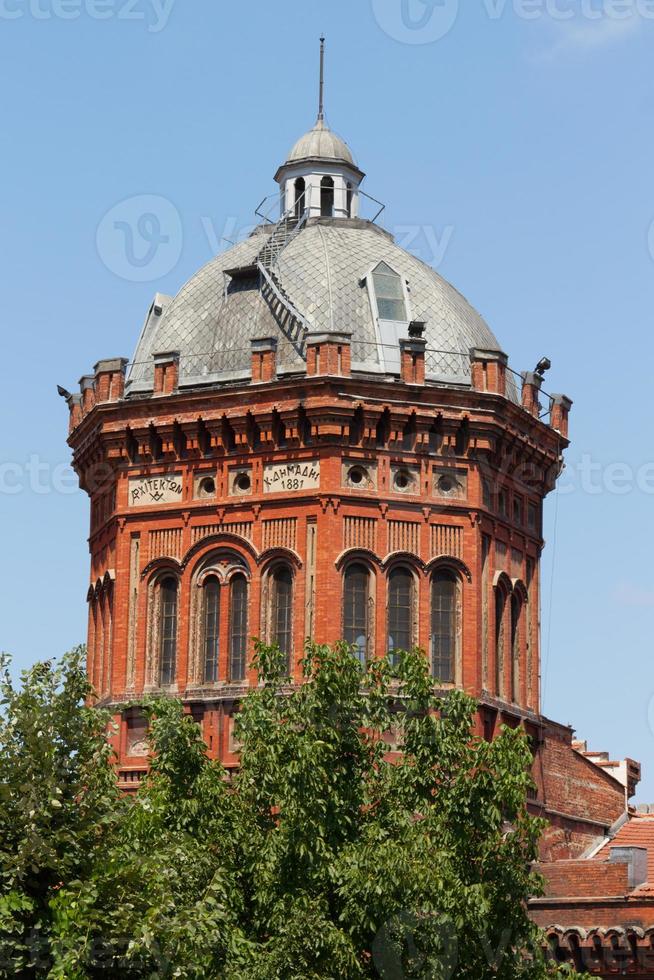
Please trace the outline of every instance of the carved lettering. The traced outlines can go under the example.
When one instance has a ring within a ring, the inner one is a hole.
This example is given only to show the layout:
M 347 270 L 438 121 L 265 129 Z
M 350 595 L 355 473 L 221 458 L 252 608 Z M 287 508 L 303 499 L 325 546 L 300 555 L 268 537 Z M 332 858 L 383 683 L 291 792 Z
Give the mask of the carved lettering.
M 264 467 L 263 485 L 265 493 L 296 492 L 306 490 L 318 489 L 320 485 L 320 461 L 299 461 L 283 463 L 269 464 Z
M 149 478 L 136 478 L 130 480 L 129 491 L 129 506 L 133 507 L 180 502 L 182 498 L 182 478 L 180 474 L 170 474 Z

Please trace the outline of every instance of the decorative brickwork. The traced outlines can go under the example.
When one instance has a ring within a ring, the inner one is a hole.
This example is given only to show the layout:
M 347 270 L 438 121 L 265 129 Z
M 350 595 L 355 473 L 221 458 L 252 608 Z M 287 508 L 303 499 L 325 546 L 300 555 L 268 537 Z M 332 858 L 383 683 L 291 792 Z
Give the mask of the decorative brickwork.
M 388 550 L 390 553 L 399 552 L 406 552 L 414 555 L 418 555 L 420 551 L 420 524 L 409 521 L 388 520 Z
M 321 373 L 299 381 L 282 377 L 198 391 L 175 390 L 133 400 L 127 397 L 92 406 L 71 433 L 75 467 L 92 500 L 112 498 L 113 512 L 91 537 L 92 589 L 89 617 L 89 669 L 104 704 L 160 688 L 203 699 L 204 712 L 218 711 L 213 741 L 216 754 L 227 744 L 220 731 L 239 693 L 255 680 L 249 670 L 237 677 L 232 670 L 239 657 L 250 660 L 252 635 L 287 636 L 292 674 L 300 679 L 299 661 L 306 636 L 333 643 L 344 636 L 344 575 L 353 562 L 366 570 L 368 586 L 361 622 L 368 656 L 385 656 L 389 646 L 390 575 L 408 570 L 406 642 L 416 642 L 434 657 L 432 581 L 439 569 L 448 568 L 458 586 L 452 622 L 453 677 L 471 694 L 490 701 L 503 719 L 538 718 L 538 569 L 541 549 L 540 518 L 529 526 L 527 505 L 538 514 L 558 472 L 562 436 L 518 405 L 491 392 L 423 385 L 416 402 L 414 385 L 395 384 L 393 402 L 386 402 L 384 381 L 340 375 L 336 380 Z M 206 687 L 207 624 L 213 621 L 198 584 L 198 573 L 215 554 L 221 584 L 216 609 L 217 679 Z M 247 588 L 247 616 L 239 612 L 240 594 L 228 588 L 221 555 L 243 570 Z M 271 563 L 288 570 L 287 614 L 271 593 Z M 437 418 L 438 439 L 418 437 L 434 429 Z M 161 674 L 169 658 L 173 677 Z
M 361 549 L 376 553 L 376 537 L 377 521 L 373 518 L 354 516 L 344 516 L 344 547 L 346 550 L 351 549 Z
M 252 522 L 243 521 L 239 522 L 214 524 L 207 524 L 191 527 L 191 545 L 195 545 L 200 541 L 205 538 L 212 535 L 227 534 L 232 534 L 240 536 L 250 541 L 252 538 L 252 530 L 253 526 Z
M 295 551 L 296 545 L 297 520 L 294 516 L 289 518 L 281 518 L 270 520 L 263 520 L 262 525 L 263 550 L 278 548 L 284 548 Z
M 446 525 L 436 524 L 430 526 L 431 554 L 432 557 L 444 556 L 449 555 L 462 560 L 464 556 L 463 547 L 463 528 L 453 525 Z
M 152 530 L 148 536 L 148 557 L 150 561 L 160 558 L 165 557 L 180 559 L 182 555 L 182 528 L 176 528 L 172 529 L 164 528 L 166 529 Z

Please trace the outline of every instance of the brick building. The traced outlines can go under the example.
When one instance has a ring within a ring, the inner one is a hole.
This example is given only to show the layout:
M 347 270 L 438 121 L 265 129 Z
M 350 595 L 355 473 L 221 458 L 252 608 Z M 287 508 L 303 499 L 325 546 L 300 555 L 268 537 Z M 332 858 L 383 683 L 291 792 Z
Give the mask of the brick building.
M 654 815 L 647 806 L 638 812 L 627 811 L 608 833 L 598 837 L 581 858 L 561 860 L 541 865 L 547 884 L 545 897 L 531 901 L 531 912 L 536 922 L 547 930 L 553 950 L 560 960 L 573 963 L 580 970 L 602 977 L 631 976 L 651 979 L 654 975 Z
M 299 662 L 307 635 L 323 643 L 346 638 L 363 659 L 419 644 L 430 659 L 435 685 L 462 687 L 478 700 L 478 733 L 489 739 L 500 724 L 523 725 L 533 738 L 535 785 L 530 807 L 550 820 L 541 855 L 550 880 L 548 896 L 533 905 L 562 957 L 578 957 L 577 944 L 613 951 L 624 905 L 639 922 L 636 943 L 647 945 L 649 865 L 630 842 L 611 845 L 611 835 L 631 825 L 628 803 L 639 777 L 637 763 L 613 763 L 573 741 L 573 732 L 540 714 L 539 621 L 542 502 L 555 485 L 568 441 L 569 398 L 541 391 L 546 364 L 517 375 L 487 324 L 457 291 L 428 266 L 398 246 L 378 222 L 350 149 L 324 122 L 322 103 L 315 126 L 297 142 L 276 174 L 278 200 L 259 206 L 260 224 L 247 239 L 215 257 L 174 296 L 155 295 L 132 358 L 101 359 L 68 400 L 74 466 L 91 500 L 88 670 L 102 705 L 112 707 L 154 691 L 180 696 L 201 725 L 210 753 L 230 768 L 238 764 L 232 721 L 240 699 L 255 680 L 249 666 L 252 635 L 278 642 L 288 657 L 291 679 L 300 681 Z M 143 721 L 135 709 L 117 715 L 116 751 L 121 785 L 136 787 L 147 765 Z M 603 904 L 590 901 L 600 891 L 612 897 Z M 635 817 L 637 828 L 654 822 Z

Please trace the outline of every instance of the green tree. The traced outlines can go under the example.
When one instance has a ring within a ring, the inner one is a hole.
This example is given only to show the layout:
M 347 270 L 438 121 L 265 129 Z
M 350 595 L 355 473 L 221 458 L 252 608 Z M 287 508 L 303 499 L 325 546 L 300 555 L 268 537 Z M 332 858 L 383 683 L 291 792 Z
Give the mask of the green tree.
M 0 976 L 46 976 L 50 959 L 52 915 L 51 904 L 57 890 L 78 880 L 90 882 L 100 855 L 113 833 L 124 807 L 117 790 L 107 733 L 110 716 L 86 705 L 92 691 L 84 671 L 85 649 L 81 646 L 64 657 L 60 666 L 42 662 L 23 673 L 20 688 L 13 685 L 6 656 L 0 662 Z
M 530 871 L 542 825 L 525 811 L 530 751 L 522 731 L 505 730 L 490 744 L 472 735 L 475 702 L 460 692 L 436 699 L 424 657 L 418 652 L 403 654 L 396 675 L 381 661 L 362 667 L 345 644 L 333 648 L 309 645 L 304 663 L 305 683 L 282 695 L 283 659 L 275 648 L 258 645 L 256 663 L 261 683 L 244 699 L 237 723 L 241 765 L 234 777 L 208 758 L 198 727 L 175 700 L 156 700 L 147 705 L 154 758 L 151 773 L 134 800 L 124 804 L 102 790 L 102 832 L 88 844 L 86 860 L 76 859 L 73 873 L 59 864 L 38 898 L 48 925 L 49 957 L 43 976 L 69 980 L 105 976 L 211 978 L 230 980 L 408 980 L 412 978 L 538 980 L 562 974 L 542 957 L 542 936 L 527 916 L 526 901 L 541 885 Z M 389 761 L 389 740 L 403 749 Z

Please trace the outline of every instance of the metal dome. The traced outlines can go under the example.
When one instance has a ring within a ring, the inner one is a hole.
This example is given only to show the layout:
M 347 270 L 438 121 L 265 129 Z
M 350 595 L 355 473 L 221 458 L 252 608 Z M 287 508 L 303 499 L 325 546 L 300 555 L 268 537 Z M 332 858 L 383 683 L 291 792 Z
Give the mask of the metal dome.
M 366 279 L 379 262 L 385 263 L 403 279 L 409 299 L 411 319 L 425 322 L 427 379 L 437 383 L 470 384 L 469 348 L 500 349 L 496 339 L 476 309 L 432 268 L 396 244 L 392 236 L 378 226 L 359 219 L 311 218 L 278 256 L 275 275 L 283 291 L 304 320 L 304 325 L 266 291 L 255 262 L 270 234 L 270 226 L 260 227 L 246 240 L 213 258 L 184 285 L 174 299 L 161 298 L 150 312 L 137 347 L 128 380 L 128 393 L 151 390 L 153 374 L 152 358 L 157 351 L 180 351 L 180 386 L 225 382 L 250 376 L 251 340 L 264 337 L 277 338 L 279 374 L 303 372 L 306 331 L 351 333 L 352 370 L 364 373 L 391 374 Z
M 293 146 L 286 161 L 286 165 L 306 160 L 320 160 L 344 162 L 355 168 L 356 163 L 350 149 L 344 141 L 327 127 L 323 119 L 319 118 L 313 128 L 301 137 Z

